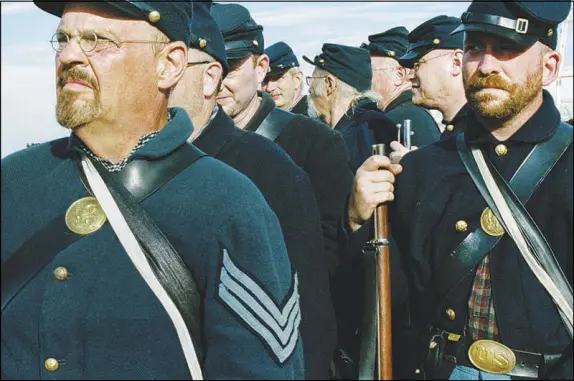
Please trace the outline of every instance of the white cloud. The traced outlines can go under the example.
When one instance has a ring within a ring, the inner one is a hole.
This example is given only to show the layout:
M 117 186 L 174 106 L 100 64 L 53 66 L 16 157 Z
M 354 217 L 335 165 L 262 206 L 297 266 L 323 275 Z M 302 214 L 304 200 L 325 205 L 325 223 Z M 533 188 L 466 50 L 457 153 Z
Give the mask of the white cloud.
M 1 13 L 2 15 L 22 13 L 31 11 L 36 10 L 36 6 L 31 2 L 1 2 Z

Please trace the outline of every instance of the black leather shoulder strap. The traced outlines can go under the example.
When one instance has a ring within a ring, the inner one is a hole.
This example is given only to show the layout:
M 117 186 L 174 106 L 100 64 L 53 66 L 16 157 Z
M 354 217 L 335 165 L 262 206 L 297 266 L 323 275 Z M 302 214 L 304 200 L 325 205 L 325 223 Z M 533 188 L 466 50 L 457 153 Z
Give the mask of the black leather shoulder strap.
M 70 231 L 65 224 L 65 213 L 50 222 L 25 242 L 12 254 L 7 256 L 7 260 L 1 265 L 1 277 L 2 311 L 11 300 L 35 275 L 51 262 L 56 255 L 74 242 L 83 237 Z M 148 197 L 184 169 L 206 154 L 187 143 L 176 150 L 170 155 L 160 160 L 150 161 L 136 160 L 130 163 L 118 174 L 118 178 L 139 202 Z
M 189 269 L 179 254 L 157 225 L 141 206 L 138 200 L 128 191 L 114 174 L 107 171 L 98 165 L 94 165 L 104 180 L 120 211 L 147 257 L 150 265 L 160 283 L 180 312 L 191 334 L 195 349 L 199 352 L 197 358 L 202 358 L 199 345 L 201 336 L 200 326 L 200 295 L 195 281 Z
M 280 134 L 284 127 L 291 121 L 294 116 L 292 113 L 285 111 L 275 107 L 265 118 L 255 132 L 273 141 L 275 141 Z
M 487 235 L 479 226 L 469 234 L 455 249 L 450 255 L 449 259 L 442 265 L 434 276 L 430 286 L 427 290 L 427 299 L 431 304 L 445 297 L 461 282 L 470 274 L 487 253 L 494 248 L 501 238 Z M 521 165 L 510 181 L 509 186 L 514 192 L 516 198 L 520 203 L 525 204 L 561 157 L 572 142 L 572 127 L 562 122 L 557 131 L 550 140 L 539 144 L 533 149 Z M 457 137 L 457 147 L 459 154 L 469 173 L 473 178 L 480 175 L 464 139 L 464 133 L 460 133 Z M 486 188 L 481 190 L 481 185 L 476 184 L 483 195 Z M 495 214 L 498 210 L 492 209 Z

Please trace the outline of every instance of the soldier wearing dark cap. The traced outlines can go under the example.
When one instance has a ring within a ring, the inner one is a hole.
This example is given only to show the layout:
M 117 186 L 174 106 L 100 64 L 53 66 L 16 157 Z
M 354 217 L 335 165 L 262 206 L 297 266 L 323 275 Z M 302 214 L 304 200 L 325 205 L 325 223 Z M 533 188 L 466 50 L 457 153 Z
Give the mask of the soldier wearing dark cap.
M 281 41 L 266 48 L 264 52 L 269 58 L 269 70 L 263 83 L 263 90 L 269 93 L 272 97 L 277 107 L 283 110 L 289 111 L 296 114 L 308 115 L 308 103 L 307 96 L 302 93 L 304 80 L 302 72 L 297 58 L 290 47 L 285 43 Z
M 446 139 L 462 130 L 463 126 L 463 121 L 468 111 L 462 78 L 463 34 L 451 34 L 461 23 L 459 18 L 440 15 L 426 21 L 409 33 L 408 38 L 410 44 L 408 51 L 398 60 L 402 65 L 410 69 L 409 78 L 412 84 L 413 97 L 412 102 L 428 109 L 438 109 L 442 114 L 445 128 L 441 135 L 440 139 Z
M 294 162 L 306 171 L 313 187 L 315 198 L 319 206 L 325 248 L 322 272 L 326 267 L 332 273 L 339 259 L 338 228 L 352 182 L 352 174 L 349 168 L 347 151 L 341 135 L 319 122 L 302 115 L 296 115 L 276 108 L 271 97 L 266 93 L 257 91 L 268 71 L 268 58 L 264 53 L 263 28 L 252 19 L 247 9 L 238 4 L 216 4 L 212 8 L 211 12 L 222 32 L 230 67 L 230 72 L 223 81 L 217 100 L 219 106 L 230 116 L 237 127 L 247 131 L 253 131 L 268 138 L 284 149 Z M 326 377 L 335 346 L 335 334 L 326 333 L 321 339 L 304 342 L 306 379 L 322 379 Z M 325 332 L 332 332 L 335 322 L 325 318 Z
M 185 143 L 193 128 L 184 109 L 168 108 L 168 95 L 185 72 L 190 42 L 204 44 L 191 35 L 190 23 L 203 23 L 206 12 L 194 12 L 191 2 L 113 2 L 92 3 L 36 2 L 40 8 L 62 18 L 52 41 L 56 54 L 58 123 L 71 130 L 71 136 L 22 150 L 2 160 L 2 379 L 233 379 L 301 379 L 304 375 L 302 343 L 298 333 L 300 319 L 298 278 L 289 261 L 277 218 L 253 183 L 242 174 Z
M 403 158 L 400 166 L 391 166 L 387 158 L 372 156 L 362 167 L 366 174 L 378 177 L 376 183 L 363 176 L 366 184 L 351 196 L 359 225 L 371 217 L 373 209 L 370 205 L 395 199 L 389 210 L 409 281 L 412 332 L 411 357 L 413 361 L 409 377 L 465 379 L 573 379 L 572 340 L 572 276 L 573 170 L 572 127 L 563 122 L 550 94 L 542 88 L 557 79 L 561 56 L 556 50 L 558 25 L 566 18 L 571 6 L 570 2 L 484 2 L 474 1 L 461 18 L 463 24 L 452 33 L 465 33 L 462 72 L 469 109 L 465 130 L 456 136 L 410 153 Z
M 312 76 L 307 77 L 309 88 L 310 104 L 310 115 L 324 121 L 336 131 L 340 132 L 344 137 L 351 158 L 350 162 L 353 174 L 364 160 L 371 155 L 371 145 L 378 143 L 384 143 L 389 144 L 396 137 L 396 130 L 393 123 L 378 108 L 379 96 L 371 90 L 372 73 L 369 52 L 365 49 L 343 45 L 327 43 L 322 46 L 322 53 L 318 55 L 312 60 L 307 57 L 303 57 L 306 61 L 315 66 Z
M 192 23 L 192 41 L 189 51 L 188 69 L 170 97 L 170 104 L 185 108 L 195 128 L 189 141 L 209 155 L 231 166 L 247 176 L 255 183 L 279 219 L 288 254 L 298 275 L 301 310 L 302 317 L 300 331 L 304 343 L 310 342 L 309 348 L 320 345 L 325 338 L 335 336 L 334 313 L 330 293 L 329 270 L 326 266 L 319 212 L 308 176 L 282 149 L 271 141 L 257 134 L 235 127 L 232 120 L 216 103 L 219 86 L 228 66 L 224 42 L 219 29 L 208 13 L 203 22 Z M 196 16 L 201 10 L 209 11 L 208 3 L 194 1 L 194 12 Z
M 360 46 L 370 51 L 373 75 L 372 85 L 374 90 L 383 97 L 383 110 L 386 116 L 396 124 L 404 125 L 404 119 L 411 119 L 412 134 L 411 141 L 414 146 L 420 147 L 431 143 L 439 139 L 440 131 L 436 122 L 428 111 L 412 102 L 413 94 L 411 90 L 411 84 L 408 78 L 409 70 L 404 67 L 398 60 L 407 50 L 408 43 L 407 38 L 408 30 L 400 25 L 378 34 L 368 36 L 369 43 L 364 43 Z

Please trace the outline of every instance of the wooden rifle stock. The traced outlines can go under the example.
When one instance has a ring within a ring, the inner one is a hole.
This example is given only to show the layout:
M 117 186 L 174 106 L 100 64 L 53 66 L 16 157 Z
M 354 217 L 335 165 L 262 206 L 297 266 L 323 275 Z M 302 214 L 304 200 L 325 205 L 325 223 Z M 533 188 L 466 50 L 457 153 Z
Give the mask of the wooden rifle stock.
M 376 259 L 377 275 L 377 358 L 378 380 L 392 380 L 392 351 L 391 318 L 390 257 L 388 238 L 388 214 L 387 205 L 379 205 L 376 209 L 374 218 L 375 232 L 375 236 L 372 242 L 377 251 Z M 384 144 L 372 145 L 373 154 L 384 155 Z

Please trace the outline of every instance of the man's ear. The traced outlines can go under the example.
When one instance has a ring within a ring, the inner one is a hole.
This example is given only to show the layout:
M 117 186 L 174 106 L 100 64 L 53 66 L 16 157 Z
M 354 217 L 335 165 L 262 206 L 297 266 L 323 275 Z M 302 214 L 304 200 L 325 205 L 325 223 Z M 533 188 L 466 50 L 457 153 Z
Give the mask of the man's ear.
M 328 74 L 325 79 L 326 83 L 326 93 L 329 97 L 330 96 L 336 92 L 338 88 L 338 82 L 336 78 L 331 74 Z
M 407 69 L 401 66 L 399 66 L 394 72 L 393 74 L 394 78 L 394 83 L 395 87 L 398 87 L 402 85 L 406 82 L 408 82 L 408 76 Z
M 296 84 L 295 86 L 295 90 L 298 90 L 302 88 L 303 86 L 303 72 L 299 70 L 298 70 L 296 74 L 294 75 Z
M 261 87 L 264 80 L 269 70 L 269 58 L 267 55 L 263 54 L 258 57 L 255 68 L 256 69 L 257 81 L 258 85 Z
M 452 55 L 452 62 L 451 73 L 453 77 L 456 77 L 462 74 L 462 61 L 464 53 L 462 49 L 455 49 L 455 50 Z
M 179 41 L 168 43 L 157 55 L 157 64 L 156 68 L 157 72 L 158 87 L 160 90 L 167 91 L 175 86 L 183 76 L 187 67 L 187 61 L 188 49 L 183 42 Z
M 559 72 L 560 62 L 563 60 L 559 52 L 555 50 L 553 50 L 544 54 L 542 58 L 543 68 L 543 86 L 547 86 L 553 82 L 558 78 Z
M 208 63 L 203 75 L 203 95 L 208 98 L 215 96 L 219 91 L 219 84 L 222 82 L 223 70 L 222 66 L 219 62 L 215 61 L 214 62 Z

